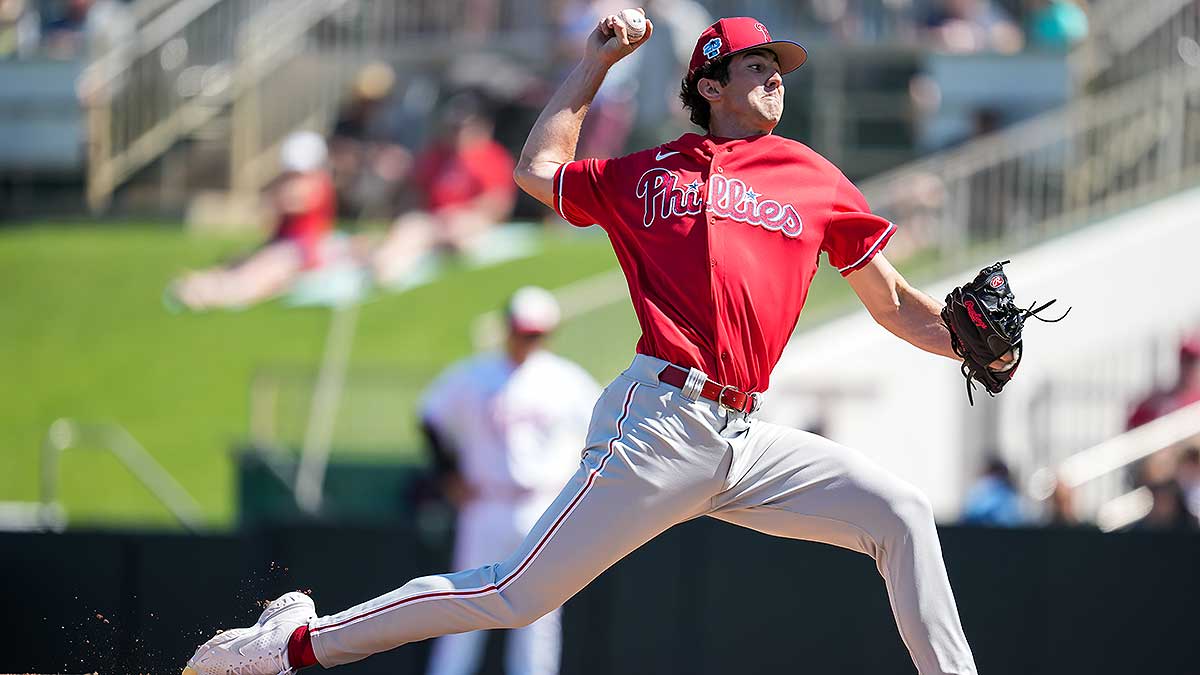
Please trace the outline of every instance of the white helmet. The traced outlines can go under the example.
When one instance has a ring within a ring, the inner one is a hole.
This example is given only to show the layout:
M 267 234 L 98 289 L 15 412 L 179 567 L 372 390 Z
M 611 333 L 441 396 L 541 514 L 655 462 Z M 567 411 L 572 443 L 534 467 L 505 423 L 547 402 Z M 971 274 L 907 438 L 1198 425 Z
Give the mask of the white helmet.
M 542 288 L 534 286 L 527 286 L 518 289 L 512 296 L 506 308 L 506 312 L 510 328 L 518 333 L 537 334 L 548 333 L 556 328 L 561 318 L 561 310 L 553 294 Z
M 324 139 L 317 133 L 310 131 L 299 131 L 288 135 L 282 143 L 280 153 L 280 164 L 283 171 L 298 172 L 306 172 L 316 170 L 324 165 L 328 155 L 328 151 Z

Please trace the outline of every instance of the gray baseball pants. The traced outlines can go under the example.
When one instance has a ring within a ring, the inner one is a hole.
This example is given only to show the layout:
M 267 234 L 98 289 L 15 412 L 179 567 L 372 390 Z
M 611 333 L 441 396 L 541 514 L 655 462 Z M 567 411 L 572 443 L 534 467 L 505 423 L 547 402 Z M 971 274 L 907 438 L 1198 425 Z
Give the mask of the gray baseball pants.
M 705 515 L 773 535 L 832 544 L 872 556 L 883 576 L 897 625 L 920 675 L 974 675 L 977 671 L 961 625 L 942 558 L 931 508 L 925 496 L 856 452 L 819 436 L 741 416 L 706 400 L 690 401 L 679 389 L 657 381 L 667 362 L 639 354 L 630 367 L 605 389 L 594 410 L 580 468 L 514 554 L 502 561 L 462 572 L 418 578 L 389 593 L 335 615 L 321 617 L 309 626 L 315 654 L 322 666 L 344 665 L 404 644 L 446 634 L 527 625 L 564 603 L 611 565 L 674 524 Z

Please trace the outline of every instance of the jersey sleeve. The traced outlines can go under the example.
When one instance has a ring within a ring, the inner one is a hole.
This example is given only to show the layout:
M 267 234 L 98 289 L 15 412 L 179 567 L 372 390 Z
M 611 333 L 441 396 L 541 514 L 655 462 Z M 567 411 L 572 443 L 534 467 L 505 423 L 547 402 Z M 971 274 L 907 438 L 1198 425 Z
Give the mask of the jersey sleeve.
M 615 194 L 614 160 L 589 158 L 565 163 L 560 166 L 554 177 L 553 194 L 555 211 L 566 221 L 577 227 L 587 227 L 594 224 L 604 225 L 609 219 L 609 202 Z
M 831 206 L 831 217 L 824 234 L 821 250 L 825 251 L 831 263 L 844 277 L 868 264 L 875 254 L 882 250 L 896 230 L 895 224 L 871 212 L 864 196 L 849 180 L 841 176 Z

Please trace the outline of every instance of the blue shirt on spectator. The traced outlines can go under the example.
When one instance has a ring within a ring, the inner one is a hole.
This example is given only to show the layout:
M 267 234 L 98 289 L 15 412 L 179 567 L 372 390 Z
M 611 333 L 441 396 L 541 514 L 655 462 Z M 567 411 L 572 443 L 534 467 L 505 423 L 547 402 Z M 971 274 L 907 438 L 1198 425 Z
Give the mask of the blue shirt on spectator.
M 962 518 L 964 523 L 1000 526 L 1018 526 L 1025 523 L 1026 519 L 1021 507 L 1020 498 L 1014 489 L 1002 480 L 993 476 L 984 476 L 975 483 L 968 492 Z

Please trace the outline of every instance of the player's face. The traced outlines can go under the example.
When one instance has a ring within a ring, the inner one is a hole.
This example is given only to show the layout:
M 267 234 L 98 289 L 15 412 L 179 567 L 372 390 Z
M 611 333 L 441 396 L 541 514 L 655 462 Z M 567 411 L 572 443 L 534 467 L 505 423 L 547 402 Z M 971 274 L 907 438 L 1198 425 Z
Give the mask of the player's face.
M 760 49 L 733 56 L 729 71 L 729 81 L 722 89 L 722 106 L 728 114 L 739 119 L 743 124 L 764 131 L 771 131 L 780 120 L 784 107 L 784 87 L 777 59 L 772 51 Z
M 523 332 L 510 328 L 507 343 L 507 351 L 510 359 L 517 364 L 523 363 L 533 352 L 542 347 L 545 343 L 546 333 L 531 333 Z

